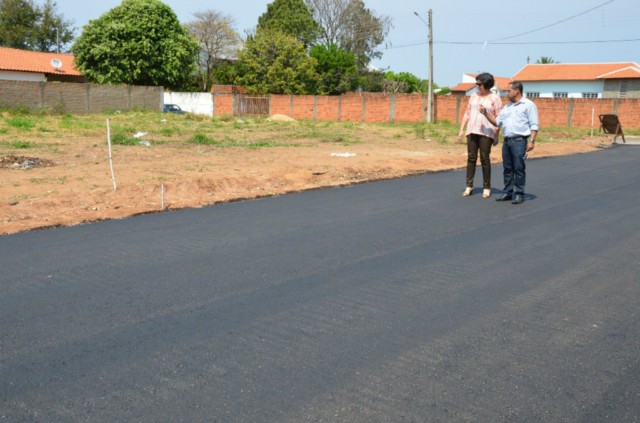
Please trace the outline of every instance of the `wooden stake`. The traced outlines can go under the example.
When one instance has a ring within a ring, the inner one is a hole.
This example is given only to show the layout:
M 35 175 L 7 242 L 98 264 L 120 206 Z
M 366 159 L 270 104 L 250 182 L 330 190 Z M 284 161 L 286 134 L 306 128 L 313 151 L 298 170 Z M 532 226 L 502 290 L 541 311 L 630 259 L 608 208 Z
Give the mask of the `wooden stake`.
M 115 176 L 113 163 L 112 154 L 111 134 L 110 133 L 110 121 L 111 120 L 107 119 L 107 127 L 108 143 L 108 147 L 110 166 L 110 167 L 112 178 L 114 192 L 117 189 Z

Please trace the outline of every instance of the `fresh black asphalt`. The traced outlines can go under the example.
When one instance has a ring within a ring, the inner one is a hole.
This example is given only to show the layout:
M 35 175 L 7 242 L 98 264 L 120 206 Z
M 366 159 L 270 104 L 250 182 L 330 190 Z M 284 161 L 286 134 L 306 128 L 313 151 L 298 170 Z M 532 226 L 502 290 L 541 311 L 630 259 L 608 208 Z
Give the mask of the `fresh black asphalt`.
M 264 199 L 0 237 L 0 422 L 639 422 L 640 414 L 640 147 L 619 146 L 594 153 L 528 161 L 527 201 L 522 206 L 482 199 L 479 187 L 469 199 L 460 196 L 465 183 L 463 170 Z M 501 166 L 493 166 L 494 196 L 501 186 Z

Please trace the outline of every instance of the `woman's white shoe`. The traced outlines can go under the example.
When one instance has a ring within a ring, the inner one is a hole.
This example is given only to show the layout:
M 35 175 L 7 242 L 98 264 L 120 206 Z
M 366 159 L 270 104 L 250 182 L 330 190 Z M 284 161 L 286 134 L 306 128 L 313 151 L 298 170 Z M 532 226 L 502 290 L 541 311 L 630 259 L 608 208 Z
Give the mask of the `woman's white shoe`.
M 472 192 L 473 188 L 471 187 L 467 187 L 463 193 L 462 192 L 462 196 L 470 196 Z
M 485 189 L 484 188 L 482 197 L 485 198 L 489 198 L 491 195 L 491 190 L 489 189 Z

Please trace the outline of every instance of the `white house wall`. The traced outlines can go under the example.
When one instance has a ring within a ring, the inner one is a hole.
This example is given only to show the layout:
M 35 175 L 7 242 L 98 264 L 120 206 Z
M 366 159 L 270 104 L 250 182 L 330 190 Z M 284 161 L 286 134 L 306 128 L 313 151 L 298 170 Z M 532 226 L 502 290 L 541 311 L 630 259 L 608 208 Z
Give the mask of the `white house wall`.
M 27 72 L 5 71 L 0 71 L 0 79 L 5 80 L 25 81 L 30 82 L 45 82 L 46 78 L 44 73 Z
M 551 81 L 549 82 L 523 82 L 524 90 L 525 94 L 530 92 L 539 93 L 539 98 L 553 98 L 553 92 L 568 92 L 568 98 L 583 98 L 581 93 L 598 93 L 598 98 L 603 98 L 604 86 L 604 81 Z
M 177 92 L 164 92 L 164 104 L 176 104 L 181 107 L 185 111 L 191 113 L 213 116 L 213 95 L 209 93 Z

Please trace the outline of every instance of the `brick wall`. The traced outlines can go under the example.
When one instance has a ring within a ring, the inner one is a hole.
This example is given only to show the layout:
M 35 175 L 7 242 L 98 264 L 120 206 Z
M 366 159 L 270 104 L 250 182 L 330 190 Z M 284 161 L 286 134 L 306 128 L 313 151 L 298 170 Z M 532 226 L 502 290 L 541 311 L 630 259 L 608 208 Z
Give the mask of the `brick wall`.
M 270 95 L 270 115 L 283 114 L 298 119 L 364 122 L 400 122 L 417 123 L 427 121 L 427 99 L 425 95 L 409 94 L 356 93 L 349 93 L 341 96 L 306 96 Z M 614 113 L 618 114 L 624 128 L 640 128 L 640 99 L 561 99 L 540 98 L 534 100 L 538 108 L 542 127 L 563 127 L 590 128 L 593 116 L 595 127 L 599 127 L 598 115 Z M 436 121 L 448 121 L 455 124 L 460 122 L 468 104 L 469 96 L 435 96 L 434 101 L 434 116 Z M 233 94 L 215 94 L 216 108 L 215 115 L 232 114 Z M 509 100 L 505 97 L 501 99 L 505 105 Z
M 81 114 L 102 112 L 109 109 L 126 110 L 134 108 L 145 108 L 155 110 L 162 110 L 164 87 L 132 86 L 53 82 L 35 82 L 0 80 L 0 105 L 8 107 L 24 106 L 30 109 L 53 109 L 69 113 Z

